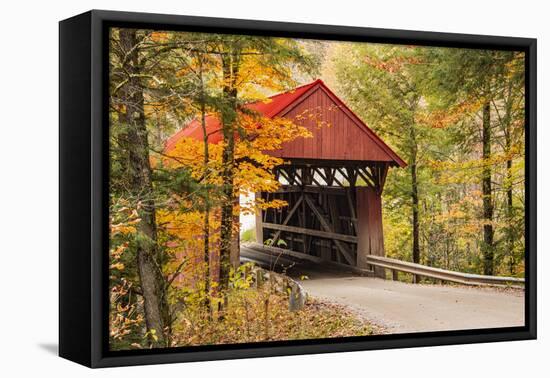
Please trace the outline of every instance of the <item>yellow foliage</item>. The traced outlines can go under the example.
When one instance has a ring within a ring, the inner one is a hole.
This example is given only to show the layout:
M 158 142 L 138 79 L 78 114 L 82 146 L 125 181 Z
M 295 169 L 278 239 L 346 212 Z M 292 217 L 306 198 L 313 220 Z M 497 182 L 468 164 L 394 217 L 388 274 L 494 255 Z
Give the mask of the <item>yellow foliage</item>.
M 168 32 L 164 31 L 153 31 L 150 37 L 152 41 L 159 43 L 164 43 L 168 40 L 170 35 Z
M 110 265 L 110 269 L 111 269 L 122 270 L 120 271 L 124 270 L 124 266 L 125 267 L 123 263 L 115 263 Z
M 259 192 L 273 192 L 279 189 L 280 184 L 273 175 L 273 169 L 277 166 L 284 164 L 284 160 L 267 154 L 282 148 L 283 143 L 302 137 L 312 137 L 311 133 L 307 128 L 297 125 L 291 120 L 283 118 L 270 118 L 247 114 L 240 114 L 238 118 L 238 126 L 245 131 L 247 138 L 237 138 L 235 149 L 235 163 L 234 173 L 235 195 Z M 209 145 L 209 163 L 206 169 L 204 163 L 204 145 L 202 141 L 187 137 L 182 137 L 162 161 L 164 165 L 171 168 L 188 168 L 195 179 L 203 178 L 202 182 L 206 184 L 221 185 L 221 173 L 223 169 L 222 157 L 223 143 Z M 244 211 L 252 211 L 259 206 L 246 205 Z M 272 202 L 273 206 L 280 207 L 282 203 Z M 263 208 L 269 207 L 269 203 L 262 203 Z
M 420 111 L 415 114 L 415 121 L 418 123 L 427 125 L 433 128 L 445 128 L 455 124 L 469 115 L 471 115 L 481 109 L 483 102 L 484 101 L 478 100 L 477 101 L 467 102 L 463 102 L 454 106 L 444 109 L 445 110 Z

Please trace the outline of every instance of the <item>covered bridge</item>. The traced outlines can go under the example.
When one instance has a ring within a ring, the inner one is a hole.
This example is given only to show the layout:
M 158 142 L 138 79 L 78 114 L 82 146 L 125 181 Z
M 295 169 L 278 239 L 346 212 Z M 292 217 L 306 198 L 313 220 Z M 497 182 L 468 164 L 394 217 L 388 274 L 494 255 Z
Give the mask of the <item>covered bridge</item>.
M 252 103 L 248 107 L 268 117 L 286 117 L 309 129 L 313 138 L 300 138 L 284 144 L 282 150 L 270 151 L 272 155 L 283 158 L 288 163 L 275 168 L 275 174 L 282 186 L 277 193 L 255 193 L 268 200 L 279 199 L 287 201 L 289 206 L 279 209 L 270 209 L 256 215 L 256 239 L 266 249 L 280 252 L 279 247 L 291 254 L 319 262 L 325 261 L 360 268 L 368 267 L 365 256 L 372 255 L 384 256 L 381 196 L 387 174 L 390 167 L 405 167 L 406 163 L 331 91 L 321 79 L 271 97 L 269 101 Z M 169 150 L 181 137 L 194 137 L 202 140 L 203 132 L 199 121 L 193 121 L 169 139 L 166 146 Z M 216 117 L 210 116 L 206 119 L 209 142 L 216 143 L 222 140 L 219 121 Z M 316 113 L 316 119 L 299 117 L 307 111 Z M 319 121 L 327 126 L 319 127 Z

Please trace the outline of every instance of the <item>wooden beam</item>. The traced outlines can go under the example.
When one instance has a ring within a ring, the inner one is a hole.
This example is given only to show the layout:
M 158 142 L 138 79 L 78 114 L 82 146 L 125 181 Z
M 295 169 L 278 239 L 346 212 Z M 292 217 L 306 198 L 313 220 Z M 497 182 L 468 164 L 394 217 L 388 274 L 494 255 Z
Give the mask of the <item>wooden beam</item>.
M 303 200 L 303 195 L 298 198 L 298 199 L 291 209 L 282 223 L 282 225 L 286 225 L 291 218 L 294 214 Z M 275 243 L 279 237 L 282 230 L 278 230 L 275 234 L 271 241 L 269 245 L 271 246 L 275 244 Z M 273 224 L 271 223 L 266 223 L 264 222 L 263 224 L 264 228 L 266 224 Z
M 345 180 L 347 180 L 349 184 L 351 182 L 350 177 L 349 179 L 347 170 L 341 168 L 337 168 L 337 172 L 339 172 Z
M 340 213 L 334 196 L 327 196 L 330 215 L 332 225 L 335 233 L 336 233 L 340 234 L 342 230 L 341 231 Z
M 346 196 L 346 187 L 322 186 L 315 186 L 309 185 L 301 187 L 297 186 L 287 185 L 282 185 L 276 193 L 291 193 L 302 192 L 317 194 L 322 193 L 326 193 L 331 195 L 335 195 Z
M 302 167 L 301 170 L 302 185 L 311 185 L 312 183 L 310 172 L 310 168 L 308 167 Z
M 356 212 L 355 205 L 353 202 L 352 194 L 352 190 L 354 190 L 354 189 L 350 188 L 346 190 L 346 195 L 348 203 L 352 223 L 357 236 L 357 229 L 358 231 L 357 224 L 357 217 Z
M 318 167 L 314 167 L 312 170 L 314 175 L 317 173 L 323 180 L 325 182 L 325 186 L 330 186 L 329 183 L 329 181 L 327 177 L 323 171 L 324 170 Z
M 275 192 L 280 193 L 289 193 L 300 192 L 302 191 L 300 187 L 297 186 L 287 185 L 282 184 L 278 190 Z
M 277 171 L 279 174 L 281 176 L 286 180 L 289 185 L 291 185 L 290 179 L 288 175 L 285 170 L 281 167 L 280 166 L 277 170 Z
M 339 211 L 336 200 L 336 197 L 331 195 L 327 195 L 328 205 L 330 217 L 330 220 L 333 227 L 335 233 L 340 234 L 342 234 L 341 223 L 339 215 Z M 330 260 L 331 255 L 329 252 L 328 256 L 328 260 Z M 337 254 L 337 260 L 340 256 L 340 254 Z
M 306 212 L 306 205 L 305 201 L 302 201 L 302 207 L 299 212 L 299 221 L 300 227 L 305 228 L 307 228 L 308 222 L 308 220 Z M 307 254 L 308 252 L 309 254 L 309 248 L 311 239 L 312 238 L 308 236 L 304 234 L 303 233 L 302 238 L 304 242 L 303 247 L 303 252 Z M 302 194 L 303 196 L 303 191 Z
M 281 176 L 282 174 L 290 185 L 294 185 L 294 176 L 292 172 L 290 172 L 294 170 L 293 169 L 287 170 L 289 167 L 287 167 L 283 168 L 285 169 L 281 168 Z
M 298 174 L 298 169 L 293 169 L 292 176 L 293 180 L 293 184 L 298 185 L 303 185 L 303 171 L 304 170 L 300 169 L 300 174 Z
M 275 258 L 279 256 L 287 256 L 299 259 L 313 261 L 311 262 L 325 264 L 348 271 L 348 270 L 361 275 L 372 277 L 374 272 L 364 269 L 360 269 L 356 267 L 331 261 L 323 261 L 318 257 L 304 254 L 300 252 L 287 249 L 257 245 L 251 245 L 253 246 L 242 247 L 244 254 L 253 258 L 258 254 L 268 256 L 272 256 Z
M 371 182 L 370 178 L 367 177 L 363 171 L 360 170 L 362 169 L 358 169 L 357 172 L 359 177 L 363 179 L 363 180 L 367 186 L 372 186 L 373 188 L 374 184 Z
M 380 167 L 377 163 L 376 165 L 365 168 L 365 171 L 373 181 L 375 190 L 379 195 L 381 192 L 381 172 Z
M 278 230 L 279 234 L 282 231 L 290 232 L 323 238 L 334 240 L 339 240 L 350 243 L 357 243 L 357 238 L 356 236 L 341 234 L 333 232 L 324 231 L 286 225 L 271 223 L 263 223 L 263 227 L 269 229 Z
M 345 187 L 343 183 L 336 177 L 336 168 L 335 170 L 332 177 L 333 182 L 335 182 L 341 187 Z
M 334 177 L 331 168 L 323 168 L 325 172 L 326 180 L 325 180 L 328 186 L 332 186 L 333 181 Z
M 270 253 L 275 258 L 281 255 L 286 255 L 294 257 L 311 261 L 317 263 L 322 263 L 322 261 L 319 257 L 313 256 L 296 251 L 288 249 L 278 248 L 280 247 L 266 246 L 259 246 L 251 248 L 246 246 L 247 249 L 251 249 L 254 253 L 257 249 L 259 252 Z
M 306 202 L 318 219 L 322 227 L 326 232 L 335 233 L 332 227 L 327 221 L 317 207 L 308 194 L 304 194 L 304 198 Z M 344 244 L 339 240 L 334 239 L 334 242 L 347 261 L 351 265 L 355 265 L 355 260 L 354 262 L 350 252 Z
M 347 167 L 345 168 L 348 175 L 348 179 L 350 187 L 354 187 L 356 185 L 357 177 L 357 170 L 352 167 Z
M 311 176 L 310 178 L 312 183 L 314 183 L 318 186 L 321 187 L 325 187 L 325 185 L 321 184 L 315 177 L 315 172 L 311 172 Z

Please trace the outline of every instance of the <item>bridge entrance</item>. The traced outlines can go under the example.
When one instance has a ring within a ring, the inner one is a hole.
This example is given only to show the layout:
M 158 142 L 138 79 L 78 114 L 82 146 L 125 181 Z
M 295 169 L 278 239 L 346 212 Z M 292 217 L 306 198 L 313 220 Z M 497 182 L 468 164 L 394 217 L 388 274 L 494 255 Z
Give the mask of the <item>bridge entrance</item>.
M 384 247 L 382 223 L 381 195 L 388 169 L 388 164 L 373 162 L 345 162 L 302 160 L 294 159 L 287 165 L 276 168 L 276 177 L 282 185 L 277 193 L 257 193 L 261 198 L 268 201 L 275 199 L 287 201 L 288 206 L 278 209 L 269 209 L 256 216 L 256 240 L 268 248 L 273 247 L 290 251 L 293 255 L 318 262 L 327 262 L 361 268 L 367 268 L 366 255 L 384 256 Z

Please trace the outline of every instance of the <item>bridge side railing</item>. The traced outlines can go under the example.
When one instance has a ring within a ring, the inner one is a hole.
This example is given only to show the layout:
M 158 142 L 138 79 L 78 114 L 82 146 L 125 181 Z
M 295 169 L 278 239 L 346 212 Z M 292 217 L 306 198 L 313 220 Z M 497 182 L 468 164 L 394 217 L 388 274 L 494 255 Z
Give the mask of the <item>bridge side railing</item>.
M 404 272 L 419 276 L 426 277 L 438 280 L 470 285 L 480 285 L 507 286 L 523 288 L 525 281 L 523 278 L 494 276 L 479 275 L 453 271 L 438 268 L 430 267 L 423 265 L 380 256 L 371 255 L 366 257 L 367 263 L 373 266 L 390 270 L 392 273 L 392 279 L 397 280 L 397 272 Z

